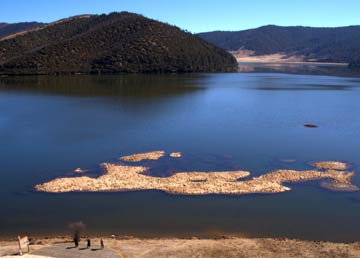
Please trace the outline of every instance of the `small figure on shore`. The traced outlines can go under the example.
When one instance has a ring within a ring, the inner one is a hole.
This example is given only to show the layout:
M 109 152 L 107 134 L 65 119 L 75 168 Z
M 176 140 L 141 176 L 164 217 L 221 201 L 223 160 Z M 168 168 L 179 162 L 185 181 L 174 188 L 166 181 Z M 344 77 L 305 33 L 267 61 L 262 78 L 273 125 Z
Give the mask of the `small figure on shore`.
M 74 242 L 76 248 L 77 248 L 79 243 L 78 242 L 77 236 L 76 238 L 75 236 L 73 240 Z
M 76 222 L 72 223 L 69 224 L 69 228 L 72 232 L 73 240 L 76 248 L 78 247 L 81 239 L 81 230 L 82 232 L 85 227 L 85 223 L 84 225 L 80 220 L 80 222 Z
M 102 237 L 100 240 L 101 249 L 104 249 L 104 243 Z
M 91 243 L 90 238 L 87 238 L 87 249 L 89 249 L 91 245 Z

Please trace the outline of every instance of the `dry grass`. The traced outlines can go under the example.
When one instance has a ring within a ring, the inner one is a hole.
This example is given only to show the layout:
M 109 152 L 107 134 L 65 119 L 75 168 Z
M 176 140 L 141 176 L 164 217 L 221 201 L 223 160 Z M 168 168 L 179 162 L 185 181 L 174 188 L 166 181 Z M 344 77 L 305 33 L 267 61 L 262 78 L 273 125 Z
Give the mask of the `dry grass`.
M 269 63 L 285 63 L 300 62 L 304 62 L 304 58 L 301 56 L 288 56 L 284 54 L 280 53 L 273 54 L 267 55 L 254 55 L 253 51 L 230 51 L 231 54 L 235 57 L 238 62 Z
M 196 257 L 200 258 L 205 257 L 250 258 L 262 257 L 263 258 L 297 258 L 308 257 L 315 258 L 319 257 L 326 258 L 353 258 L 360 257 L 360 243 L 339 243 L 285 239 L 257 238 L 244 238 L 227 237 L 220 239 L 181 239 L 173 238 L 151 239 L 142 239 L 136 238 L 120 239 L 104 238 L 105 247 L 111 248 L 120 253 L 123 257 L 146 258 L 154 258 L 170 257 L 185 258 Z M 44 246 L 72 240 L 68 238 L 33 239 L 38 244 L 31 246 L 33 250 L 38 249 Z M 15 241 L 2 241 L 0 244 L 0 255 L 4 255 L 16 252 L 17 248 Z M 92 237 L 92 243 L 98 244 L 100 239 Z M 79 245 L 85 245 L 84 239 Z
M 319 62 L 316 60 L 307 60 L 303 57 L 305 56 L 300 56 L 294 55 L 290 56 L 283 53 L 277 53 L 266 55 L 255 55 L 255 51 L 243 50 L 240 50 L 236 51 L 229 51 L 229 53 L 233 55 L 236 58 L 237 62 L 252 63 L 285 63 L 304 64 L 308 63 L 309 64 L 331 64 L 348 65 L 345 63 L 331 63 Z

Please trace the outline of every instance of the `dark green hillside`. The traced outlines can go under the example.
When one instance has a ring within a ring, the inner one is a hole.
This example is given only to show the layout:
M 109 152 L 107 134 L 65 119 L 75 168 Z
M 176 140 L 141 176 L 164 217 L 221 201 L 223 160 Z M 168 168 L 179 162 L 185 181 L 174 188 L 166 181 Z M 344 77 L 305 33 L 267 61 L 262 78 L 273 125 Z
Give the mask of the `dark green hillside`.
M 17 57 L 21 57 L 29 52 L 35 52 L 45 47 L 76 36 L 78 34 L 83 32 L 87 30 L 90 19 L 86 17 L 80 17 L 75 17 L 71 19 L 66 22 L 66 20 L 57 22 L 44 27 L 38 30 L 34 31 L 6 40 L 0 41 L 0 64 L 4 63 L 9 60 Z
M 243 49 L 255 51 L 255 55 L 262 55 L 278 53 L 284 53 L 288 55 L 293 55 L 304 56 L 305 60 L 313 60 L 325 62 L 349 62 L 355 57 L 360 57 L 360 26 L 353 26 L 333 28 L 319 28 L 295 26 L 293 27 L 283 27 L 270 25 L 254 29 L 232 32 L 218 31 L 197 34 L 203 39 L 224 49 L 234 51 Z
M 0 41 L 0 72 L 4 74 L 52 74 L 75 73 L 136 73 L 143 72 L 147 73 L 170 72 L 212 72 L 233 70 L 236 66 L 236 60 L 225 51 L 208 43 L 201 39 L 174 26 L 169 25 L 134 14 L 124 12 L 105 15 L 81 16 L 68 19 L 46 26 L 41 29 L 8 40 Z
M 33 22 L 23 22 L 21 23 L 11 23 L 13 24 L 5 23 L 0 23 L 0 39 L 13 34 L 31 29 L 44 25 L 43 23 Z

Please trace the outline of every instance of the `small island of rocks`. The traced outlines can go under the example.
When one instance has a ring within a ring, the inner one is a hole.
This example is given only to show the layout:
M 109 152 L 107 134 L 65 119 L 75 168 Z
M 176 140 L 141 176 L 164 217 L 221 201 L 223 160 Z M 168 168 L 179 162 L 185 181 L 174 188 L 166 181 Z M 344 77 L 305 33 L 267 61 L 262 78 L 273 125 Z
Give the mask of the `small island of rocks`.
M 360 189 L 356 186 L 351 184 L 351 180 L 355 172 L 341 171 L 347 169 L 347 164 L 342 162 L 335 161 L 315 162 L 314 165 L 318 170 L 277 170 L 260 176 L 247 179 L 242 179 L 250 176 L 250 172 L 241 170 L 233 171 L 209 172 L 178 172 L 168 177 L 158 177 L 145 174 L 149 167 L 141 166 L 131 166 L 120 164 L 103 163 L 104 174 L 96 178 L 86 176 L 62 178 L 58 178 L 48 182 L 34 186 L 36 191 L 50 192 L 54 193 L 71 192 L 93 192 L 116 191 L 153 190 L 160 190 L 171 194 L 190 195 L 221 194 L 228 194 L 233 195 L 257 193 L 278 193 L 291 190 L 290 186 L 286 186 L 282 183 L 290 182 L 294 183 L 296 182 L 314 180 L 328 180 L 322 185 L 330 190 L 351 191 L 356 191 Z M 125 161 L 136 162 L 146 159 L 158 159 L 164 155 L 165 151 L 151 152 L 126 156 L 120 159 Z

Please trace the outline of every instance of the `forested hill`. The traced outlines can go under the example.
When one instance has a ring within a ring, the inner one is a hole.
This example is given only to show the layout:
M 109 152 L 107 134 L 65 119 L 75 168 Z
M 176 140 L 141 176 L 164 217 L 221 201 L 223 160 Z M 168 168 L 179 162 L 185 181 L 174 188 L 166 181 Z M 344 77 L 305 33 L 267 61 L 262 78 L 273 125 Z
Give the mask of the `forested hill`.
M 20 23 L 0 23 L 0 39 L 13 34 L 25 31 L 44 25 L 43 23 L 33 22 L 24 22 Z
M 132 73 L 143 72 L 147 73 L 172 72 L 208 72 L 229 71 L 235 69 L 237 64 L 235 58 L 224 50 L 217 47 L 199 38 L 176 27 L 146 18 L 140 15 L 124 12 L 120 13 L 112 13 L 108 15 L 86 15 L 69 18 L 50 24 L 16 37 L 0 41 L 0 74 L 55 74 L 78 73 Z
M 325 62 L 350 62 L 355 58 L 360 57 L 360 26 L 354 26 L 331 28 L 319 28 L 295 26 L 293 27 L 285 27 L 271 25 L 253 29 L 233 32 L 225 31 L 217 31 L 197 34 L 202 38 L 207 41 L 229 51 L 236 51 L 240 49 L 254 51 L 256 55 L 264 55 L 278 53 L 283 53 L 289 55 L 303 56 L 305 60 L 309 60 Z

